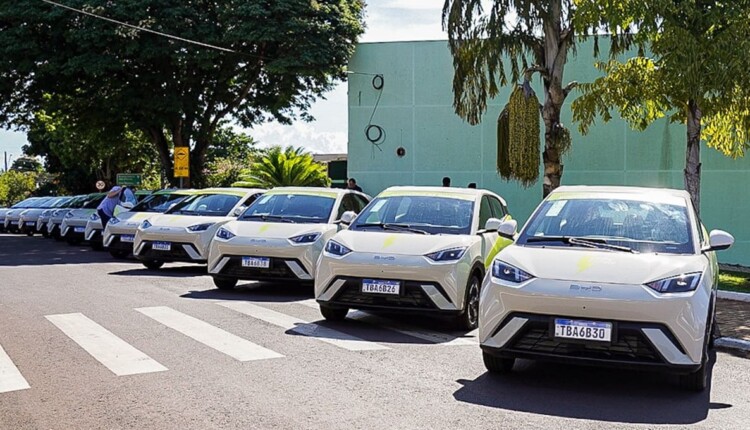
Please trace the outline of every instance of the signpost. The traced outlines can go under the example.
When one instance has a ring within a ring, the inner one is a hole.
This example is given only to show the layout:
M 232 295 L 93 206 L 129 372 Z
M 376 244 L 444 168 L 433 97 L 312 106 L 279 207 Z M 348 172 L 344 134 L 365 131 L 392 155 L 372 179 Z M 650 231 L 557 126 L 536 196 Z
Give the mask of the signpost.
M 174 147 L 174 177 L 180 178 L 180 188 L 182 188 L 182 178 L 190 176 L 189 167 L 189 147 Z
M 117 185 L 126 186 L 140 186 L 142 182 L 142 174 L 126 173 L 121 173 L 117 175 L 117 179 L 116 181 Z
M 104 189 L 106 185 L 104 181 L 98 180 L 95 185 L 98 190 L 100 191 Z

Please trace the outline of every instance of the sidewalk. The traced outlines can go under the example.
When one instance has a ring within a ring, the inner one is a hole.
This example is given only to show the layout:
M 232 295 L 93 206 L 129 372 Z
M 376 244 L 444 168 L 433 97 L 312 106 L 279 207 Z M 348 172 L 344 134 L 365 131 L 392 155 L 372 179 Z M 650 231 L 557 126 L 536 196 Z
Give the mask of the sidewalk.
M 746 302 L 722 299 L 718 299 L 716 306 L 717 320 L 720 330 L 719 336 L 727 338 L 733 338 L 750 342 L 750 302 Z

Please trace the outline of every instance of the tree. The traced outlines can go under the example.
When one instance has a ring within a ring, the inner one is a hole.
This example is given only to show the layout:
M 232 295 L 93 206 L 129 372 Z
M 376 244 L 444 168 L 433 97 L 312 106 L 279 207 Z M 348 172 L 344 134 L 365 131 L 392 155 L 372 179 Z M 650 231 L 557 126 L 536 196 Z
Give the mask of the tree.
M 575 48 L 575 30 L 572 24 L 576 12 L 572 0 L 491 0 L 491 5 L 486 15 L 483 5 L 487 0 L 446 0 L 443 11 L 443 24 L 448 33 L 455 74 L 453 79 L 454 107 L 457 114 L 472 124 L 479 123 L 487 107 L 487 99 L 498 95 L 500 86 L 508 85 L 509 81 L 503 61 L 506 56 L 509 61 L 510 79 L 514 85 L 523 77 L 526 94 L 530 95 L 529 81 L 535 72 L 541 76 L 544 88 L 544 99 L 541 111 L 545 128 L 543 153 L 544 173 L 543 196 L 558 187 L 562 176 L 561 153 L 569 145 L 569 132 L 560 121 L 561 107 L 576 82 L 564 84 L 563 77 L 568 53 Z M 522 142 L 527 146 L 539 145 L 538 137 Z
M 14 170 L 22 172 L 34 172 L 38 173 L 43 171 L 43 167 L 41 163 L 36 159 L 32 157 L 22 157 L 24 156 L 18 158 L 12 163 L 11 170 Z
M 36 173 L 32 172 L 22 172 L 15 170 L 10 170 L 0 175 L 0 204 L 10 206 L 30 196 L 32 192 L 36 189 Z
M 588 131 L 597 116 L 607 122 L 611 117 L 610 109 L 615 108 L 632 128 L 643 130 L 661 117 L 686 125 L 686 161 L 684 173 L 685 188 L 690 194 L 696 207 L 700 211 L 700 140 L 706 140 L 708 145 L 732 157 L 743 156 L 750 134 L 750 89 L 747 76 L 750 59 L 750 4 L 746 1 L 685 0 L 578 0 L 580 26 L 596 29 L 607 28 L 612 34 L 611 60 L 596 65 L 605 74 L 591 83 L 579 85 L 583 95 L 573 102 L 574 119 L 583 133 Z M 616 59 L 634 46 L 641 48 L 638 53 L 624 61 Z M 630 34 L 630 28 L 638 28 L 638 33 Z
M 164 170 L 172 175 L 172 147 L 190 147 L 191 175 L 199 187 L 208 148 L 221 122 L 230 118 L 240 126 L 249 127 L 272 118 L 285 124 L 296 118 L 309 119 L 307 111 L 312 101 L 332 87 L 335 81 L 345 78 L 345 66 L 363 29 L 364 3 L 360 0 L 247 0 L 186 1 L 182 0 L 88 0 L 83 7 L 86 12 L 202 43 L 198 45 L 115 24 L 35 0 L 0 0 L 0 107 L 0 124 L 26 125 L 43 104 L 44 94 L 64 95 L 59 110 L 94 124 L 116 116 L 148 137 L 157 150 Z
M 229 127 L 223 127 L 216 133 L 213 144 L 208 149 L 205 175 L 206 187 L 228 187 L 240 180 L 243 173 L 256 161 L 258 150 L 252 137 L 244 133 L 237 133 Z
M 283 150 L 279 145 L 269 149 L 251 168 L 240 180 L 232 185 L 236 187 L 253 187 L 270 188 L 282 186 L 329 186 L 330 182 L 325 165 L 315 162 L 311 154 L 304 152 L 303 148 L 288 147 Z

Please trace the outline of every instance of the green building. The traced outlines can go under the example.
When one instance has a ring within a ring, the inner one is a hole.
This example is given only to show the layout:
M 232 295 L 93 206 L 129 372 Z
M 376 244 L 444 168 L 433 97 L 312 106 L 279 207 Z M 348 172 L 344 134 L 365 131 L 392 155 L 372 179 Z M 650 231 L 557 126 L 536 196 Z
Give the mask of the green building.
M 500 96 L 488 102 L 488 109 L 482 124 L 471 126 L 456 115 L 452 105 L 452 60 L 446 41 L 424 42 L 361 43 L 349 65 L 348 96 L 348 172 L 369 195 L 375 195 L 390 185 L 440 185 L 443 176 L 450 176 L 453 186 L 463 186 L 475 181 L 479 187 L 493 190 L 505 198 L 514 217 L 523 223 L 542 198 L 541 167 L 540 182 L 528 188 L 502 180 L 496 172 L 496 120 L 510 93 L 510 87 L 502 88 Z M 598 122 L 587 136 L 580 136 L 571 120 L 570 103 L 577 97 L 574 90 L 563 109 L 562 122 L 570 127 L 573 147 L 564 159 L 563 185 L 623 185 L 682 188 L 686 141 L 686 126 L 658 121 L 643 132 L 634 131 L 622 120 L 614 119 L 608 123 Z M 718 228 L 729 231 L 737 238 L 734 247 L 720 254 L 721 262 L 750 266 L 750 224 L 745 220 L 750 211 L 750 158 L 734 160 L 704 145 L 701 150 L 702 172 L 701 214 L 708 229 Z M 593 47 L 585 44 L 578 47 L 578 55 L 570 58 L 565 71 L 566 81 L 589 82 L 597 76 L 592 55 Z M 536 87 L 540 100 L 543 93 Z

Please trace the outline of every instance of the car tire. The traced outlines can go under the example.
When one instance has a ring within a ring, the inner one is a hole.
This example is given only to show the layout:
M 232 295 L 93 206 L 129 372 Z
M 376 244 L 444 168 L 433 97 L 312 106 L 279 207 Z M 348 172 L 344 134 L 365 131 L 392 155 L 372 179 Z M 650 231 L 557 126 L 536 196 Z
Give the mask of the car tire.
M 347 308 L 331 307 L 323 305 L 320 305 L 320 311 L 322 315 L 326 320 L 331 321 L 343 321 L 348 313 L 349 309 Z
M 505 374 L 511 372 L 515 362 L 515 358 L 510 358 L 498 357 L 483 351 L 483 360 L 486 368 L 490 373 L 497 374 Z
M 112 257 L 116 259 L 126 259 L 128 255 L 128 251 L 116 250 L 110 250 L 109 252 Z
M 479 300 L 481 281 L 476 274 L 472 274 L 467 282 L 466 291 L 465 305 L 464 309 L 460 315 L 458 315 L 454 324 L 456 329 L 469 331 L 478 328 Z
M 147 269 L 152 270 L 157 270 L 161 268 L 164 264 L 164 262 L 160 261 L 152 260 L 148 260 L 150 261 L 143 261 L 142 263 Z
M 44 228 L 41 232 L 41 233 L 44 238 L 48 238 L 49 236 L 49 234 Z
M 703 350 L 701 365 L 699 369 L 691 373 L 679 375 L 679 384 L 682 389 L 687 391 L 700 392 L 704 391 L 708 385 L 708 375 L 709 361 L 708 352 L 712 342 L 712 337 L 714 333 L 715 324 L 711 324 L 711 328 L 707 327 Z M 715 313 L 707 320 L 715 322 Z
M 213 280 L 214 284 L 218 289 L 223 290 L 233 290 L 236 286 L 238 282 L 238 278 L 234 278 L 214 277 Z
M 709 338 L 709 342 L 708 346 L 710 350 L 716 349 L 715 348 L 715 340 L 721 337 L 720 328 L 716 320 L 716 317 L 714 312 L 714 316 L 712 320 L 712 324 L 711 333 Z
M 32 237 L 34 236 L 34 232 L 32 231 L 27 231 L 26 234 L 28 237 Z

